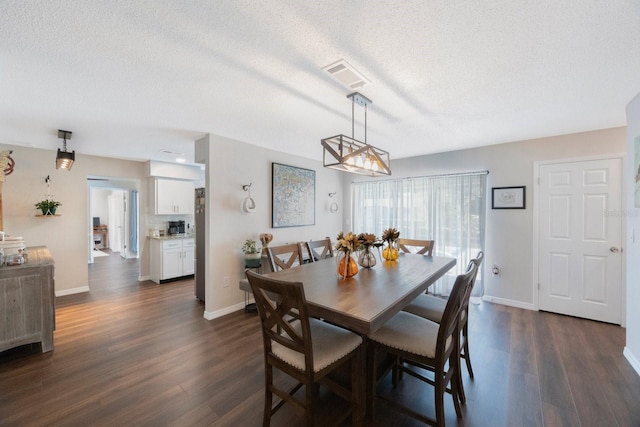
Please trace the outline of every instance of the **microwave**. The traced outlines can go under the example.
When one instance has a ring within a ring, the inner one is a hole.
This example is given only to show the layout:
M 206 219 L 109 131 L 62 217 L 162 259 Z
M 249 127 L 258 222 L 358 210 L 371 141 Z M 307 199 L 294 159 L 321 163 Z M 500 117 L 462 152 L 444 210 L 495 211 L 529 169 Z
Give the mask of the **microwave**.
M 185 223 L 184 219 L 179 221 L 169 221 L 168 224 L 168 234 L 171 235 L 180 235 L 185 234 Z

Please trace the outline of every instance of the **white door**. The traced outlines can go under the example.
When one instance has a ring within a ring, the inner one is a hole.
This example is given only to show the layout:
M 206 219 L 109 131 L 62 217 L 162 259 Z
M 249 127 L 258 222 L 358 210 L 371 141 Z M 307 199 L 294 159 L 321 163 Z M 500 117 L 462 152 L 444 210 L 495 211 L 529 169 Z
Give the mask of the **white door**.
M 108 205 L 109 231 L 109 246 L 112 252 L 119 252 L 122 257 L 126 257 L 126 235 L 125 231 L 126 219 L 126 204 L 125 202 L 126 192 L 122 190 L 113 190 L 112 194 L 107 197 Z
M 621 249 L 622 221 L 621 214 L 621 190 L 622 158 L 540 165 L 539 170 L 539 269 L 538 273 L 539 289 L 539 309 L 584 318 L 621 324 L 622 258 Z

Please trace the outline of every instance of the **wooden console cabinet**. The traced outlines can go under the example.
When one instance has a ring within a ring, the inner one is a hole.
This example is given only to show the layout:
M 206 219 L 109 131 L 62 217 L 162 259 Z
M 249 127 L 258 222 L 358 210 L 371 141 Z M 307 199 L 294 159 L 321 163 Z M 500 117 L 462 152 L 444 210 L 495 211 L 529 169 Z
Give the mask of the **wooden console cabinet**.
M 27 248 L 28 260 L 25 264 L 14 266 L 0 266 L 0 351 L 26 344 L 41 342 L 42 352 L 52 351 L 54 347 L 53 340 L 53 333 L 55 325 L 54 262 L 47 248 L 43 246 Z

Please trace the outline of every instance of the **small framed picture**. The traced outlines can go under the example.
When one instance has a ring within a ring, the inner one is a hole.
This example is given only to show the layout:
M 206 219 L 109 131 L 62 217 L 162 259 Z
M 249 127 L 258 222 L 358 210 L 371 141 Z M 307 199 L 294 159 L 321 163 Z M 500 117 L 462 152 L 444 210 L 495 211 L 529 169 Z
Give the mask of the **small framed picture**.
M 492 209 L 526 209 L 526 186 L 518 186 L 516 187 L 492 187 Z

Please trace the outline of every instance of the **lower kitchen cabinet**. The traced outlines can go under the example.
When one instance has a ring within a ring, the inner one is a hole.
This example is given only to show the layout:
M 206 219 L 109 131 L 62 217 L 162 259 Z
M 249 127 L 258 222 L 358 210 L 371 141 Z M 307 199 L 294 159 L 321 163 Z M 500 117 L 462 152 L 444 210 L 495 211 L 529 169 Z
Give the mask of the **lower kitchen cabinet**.
M 195 242 L 194 238 L 181 238 L 159 239 L 151 238 L 151 280 L 157 283 L 161 283 L 178 278 L 193 276 L 195 271 Z

